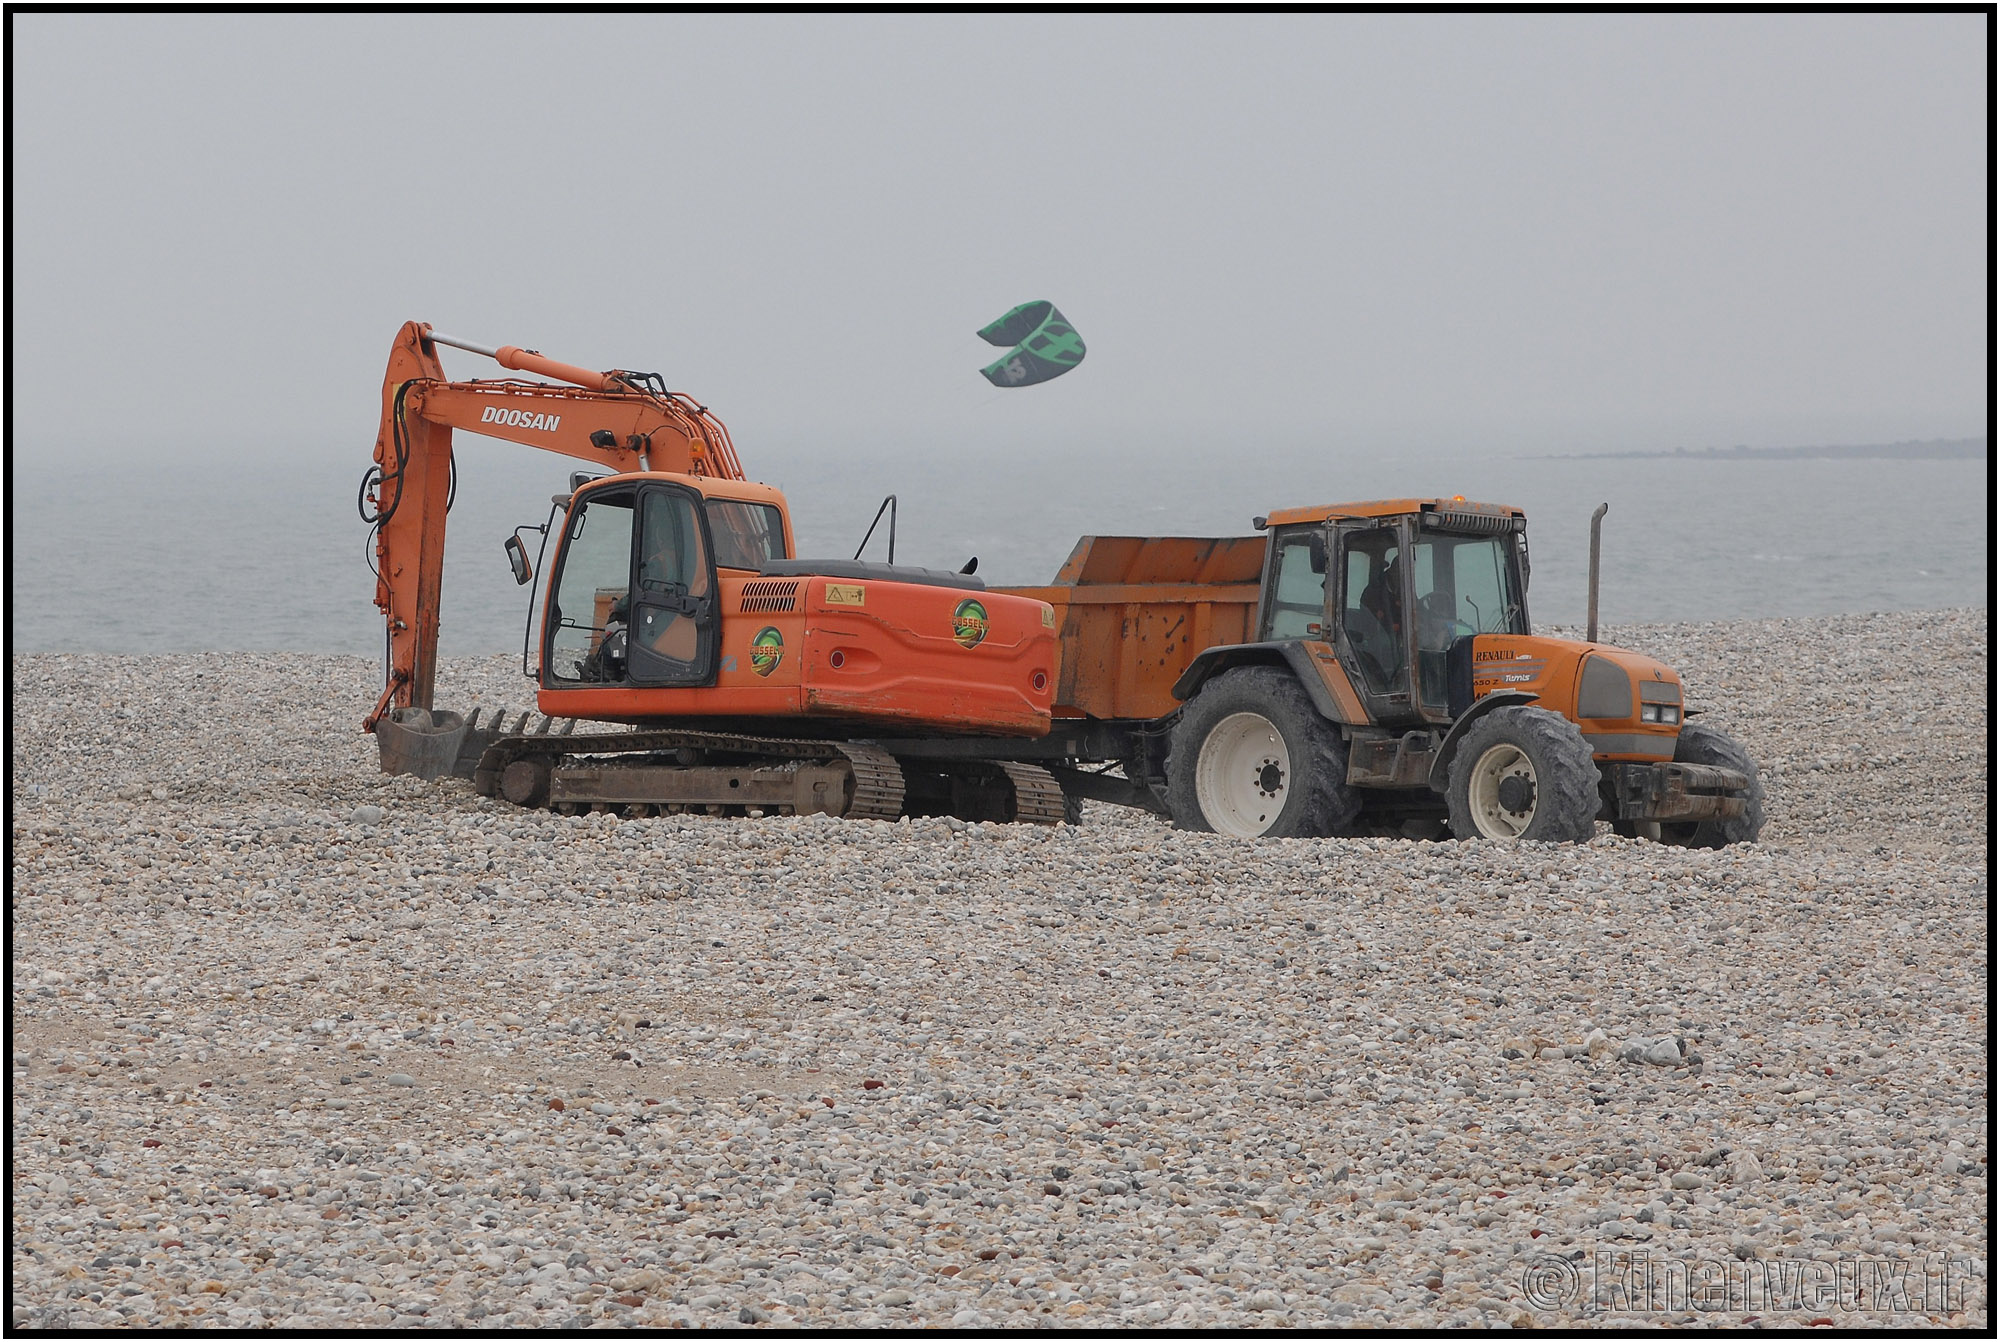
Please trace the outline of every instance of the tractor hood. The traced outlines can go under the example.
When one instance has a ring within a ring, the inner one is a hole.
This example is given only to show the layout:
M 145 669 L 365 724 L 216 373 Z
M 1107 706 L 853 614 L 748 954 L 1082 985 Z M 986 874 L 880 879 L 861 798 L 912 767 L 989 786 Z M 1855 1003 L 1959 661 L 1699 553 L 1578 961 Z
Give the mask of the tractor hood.
M 1672 760 L 1684 712 L 1682 685 L 1674 669 L 1648 656 L 1610 645 L 1541 636 L 1481 634 L 1473 637 L 1472 689 L 1475 699 L 1496 691 L 1524 692 L 1538 696 L 1539 705 L 1576 721 L 1599 759 Z

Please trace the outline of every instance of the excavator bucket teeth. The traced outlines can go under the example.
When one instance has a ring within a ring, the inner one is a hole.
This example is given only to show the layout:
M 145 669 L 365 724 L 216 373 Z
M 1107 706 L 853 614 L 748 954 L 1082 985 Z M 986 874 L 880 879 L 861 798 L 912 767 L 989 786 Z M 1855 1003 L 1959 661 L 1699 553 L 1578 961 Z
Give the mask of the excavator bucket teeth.
M 487 727 L 475 727 L 469 724 L 450 773 L 456 777 L 476 780 L 476 770 L 485 751 L 505 734 L 496 715 Z

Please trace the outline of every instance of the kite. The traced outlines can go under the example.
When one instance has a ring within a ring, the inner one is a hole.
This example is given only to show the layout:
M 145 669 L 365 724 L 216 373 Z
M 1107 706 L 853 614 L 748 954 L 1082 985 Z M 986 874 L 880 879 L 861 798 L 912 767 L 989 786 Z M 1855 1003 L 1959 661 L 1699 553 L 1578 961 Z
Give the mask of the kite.
M 1007 355 L 980 371 L 990 382 L 1000 388 L 1020 387 L 1048 381 L 1074 368 L 1084 358 L 1085 346 L 1078 333 L 1049 301 L 1037 301 L 1019 305 L 977 332 L 980 337 L 992 345 L 1013 346 Z

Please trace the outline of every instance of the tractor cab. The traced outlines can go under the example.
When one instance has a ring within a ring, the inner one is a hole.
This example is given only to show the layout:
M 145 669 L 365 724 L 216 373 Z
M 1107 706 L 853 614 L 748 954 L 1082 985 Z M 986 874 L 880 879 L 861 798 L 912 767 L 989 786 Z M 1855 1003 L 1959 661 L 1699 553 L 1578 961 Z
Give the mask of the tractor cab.
M 1306 639 L 1331 643 L 1374 722 L 1386 725 L 1449 724 L 1471 703 L 1474 635 L 1529 633 L 1525 598 L 1528 569 L 1524 516 L 1516 509 L 1452 500 L 1394 500 L 1381 503 L 1291 510 L 1267 518 L 1270 538 L 1257 638 L 1272 641 Z

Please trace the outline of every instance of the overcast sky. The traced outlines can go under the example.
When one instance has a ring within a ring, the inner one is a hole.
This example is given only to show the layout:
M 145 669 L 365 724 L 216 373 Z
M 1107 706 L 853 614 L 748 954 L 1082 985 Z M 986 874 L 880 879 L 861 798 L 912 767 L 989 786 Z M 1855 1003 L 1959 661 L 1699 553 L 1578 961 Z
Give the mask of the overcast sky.
M 462 15 L 12 15 L 12 391 L 16 449 L 45 458 L 100 444 L 171 453 L 244 448 L 367 456 L 389 342 L 404 319 L 597 367 L 656 369 L 718 409 L 750 467 L 812 451 L 899 451 L 917 443 L 1036 444 L 1070 453 L 1141 440 L 1236 453 L 1250 444 L 1515 451 L 1866 441 L 1981 433 L 1987 394 L 1986 18 L 1977 15 L 1393 16 L 532 16 Z M 995 353 L 972 333 L 1016 302 L 1053 299 L 1089 343 L 1083 366 L 1053 384 L 1000 393 L 976 373 Z M 491 362 L 448 353 L 453 376 L 497 375 Z

